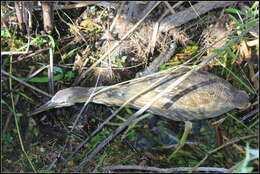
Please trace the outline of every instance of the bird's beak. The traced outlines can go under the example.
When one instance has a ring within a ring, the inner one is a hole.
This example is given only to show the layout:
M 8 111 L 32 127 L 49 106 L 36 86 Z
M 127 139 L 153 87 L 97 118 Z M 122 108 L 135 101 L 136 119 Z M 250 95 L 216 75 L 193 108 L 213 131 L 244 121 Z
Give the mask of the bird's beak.
M 56 104 L 51 101 L 53 100 L 51 100 L 49 101 L 43 105 L 39 107 L 27 115 L 30 116 L 31 116 L 42 112 L 56 107 Z

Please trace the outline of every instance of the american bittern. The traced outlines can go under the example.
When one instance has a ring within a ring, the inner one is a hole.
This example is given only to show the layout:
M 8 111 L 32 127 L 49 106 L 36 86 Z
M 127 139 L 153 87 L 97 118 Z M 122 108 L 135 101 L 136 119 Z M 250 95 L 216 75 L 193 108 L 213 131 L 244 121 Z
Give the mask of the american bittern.
M 151 106 L 147 111 L 153 114 L 161 116 L 177 121 L 199 120 L 216 117 L 235 108 L 239 108 L 239 109 L 247 107 L 249 103 L 248 98 L 248 94 L 244 91 L 236 89 L 228 82 L 210 73 L 202 71 L 198 71 L 194 73 L 181 83 L 173 90 L 162 97 Z M 181 68 L 173 72 L 165 71 L 151 76 L 147 76 L 139 80 L 131 81 L 100 93 L 94 96 L 91 100 L 91 102 L 108 105 L 115 105 L 119 106 L 124 104 L 129 99 L 159 79 L 168 75 L 170 75 L 158 85 L 155 86 L 137 98 L 131 101 L 128 106 L 137 109 L 142 107 L 175 80 L 187 72 L 187 68 Z M 76 87 L 71 87 L 58 91 L 51 100 L 32 112 L 31 115 L 33 115 L 48 110 L 48 109 L 74 105 L 76 103 L 84 102 L 89 99 L 90 95 L 94 90 L 94 88 Z M 98 90 L 105 88 L 103 87 L 97 87 Z

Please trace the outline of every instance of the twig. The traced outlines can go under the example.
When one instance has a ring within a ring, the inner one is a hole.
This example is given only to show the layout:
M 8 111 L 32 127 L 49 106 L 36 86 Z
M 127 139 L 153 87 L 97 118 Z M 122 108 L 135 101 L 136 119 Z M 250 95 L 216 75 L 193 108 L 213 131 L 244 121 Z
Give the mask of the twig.
M 146 166 L 128 165 L 119 165 L 117 166 L 113 166 L 107 167 L 106 166 L 105 171 L 121 170 L 140 170 L 149 171 L 165 173 L 180 172 L 186 172 L 191 170 L 193 168 L 189 167 L 185 167 L 169 168 L 161 168 Z M 225 173 L 229 170 L 225 168 L 203 167 L 200 167 L 195 170 L 198 172 L 216 172 Z
M 165 54 L 161 54 L 153 60 L 147 68 L 142 72 L 138 72 L 136 75 L 136 77 L 140 77 L 145 75 L 154 73 L 158 71 L 159 71 L 160 66 L 167 62 L 174 54 L 176 50 L 177 44 L 175 42 L 173 43 L 169 46 L 169 48 L 170 46 L 169 51 L 168 50 Z
M 19 55 L 26 54 L 29 52 L 27 51 L 13 51 L 7 52 L 3 51 L 2 53 L 1 51 L 1 56 L 4 55 Z
M 259 78 L 259 70 L 252 78 L 251 80 L 253 81 L 257 79 L 255 78 Z
M 150 9 L 154 6 L 156 2 L 150 1 L 151 2 L 148 1 L 147 5 L 146 3 L 146 7 L 142 12 L 141 10 L 139 14 L 138 12 L 136 13 L 140 15 L 140 17 L 141 17 L 148 13 Z M 137 6 L 135 7 L 138 7 L 138 3 Z M 135 8 L 134 10 L 136 10 Z
M 13 61 L 13 63 L 16 63 L 21 61 L 27 58 L 33 57 L 33 56 L 37 54 L 48 50 L 50 48 L 42 48 L 44 49 L 37 50 L 30 54 L 24 57 L 17 60 Z
M 69 1 L 77 4 L 73 4 L 62 6 L 61 5 L 59 6 L 54 7 L 55 10 L 69 9 L 76 8 L 80 8 L 91 5 L 102 6 L 100 7 L 111 8 L 116 9 L 117 3 L 113 3 L 104 1 L 96 1 L 80 2 L 79 4 L 79 1 Z
M 7 117 L 4 128 L 3 129 L 2 135 L 5 135 L 7 129 L 10 121 L 12 117 L 12 114 L 14 113 L 10 112 L 9 112 L 7 116 Z M 18 103 L 20 95 L 16 95 L 15 99 L 14 100 L 14 105 L 16 105 Z
M 170 11 L 171 10 L 167 9 L 158 20 L 157 22 L 161 22 L 161 21 Z M 173 9 L 179 7 L 183 2 L 184 4 L 184 1 L 180 1 L 178 2 L 171 7 Z
M 91 1 L 85 2 L 75 1 L 71 1 L 69 2 L 75 3 L 77 4 L 61 5 L 56 5 L 54 6 L 54 10 L 61 10 L 65 9 L 80 8 L 85 7 L 90 5 L 94 5 L 99 6 L 106 8 L 111 8 L 116 9 L 117 5 L 117 3 L 108 2 L 104 1 Z M 34 11 L 42 11 L 42 8 L 34 8 Z
M 40 67 L 39 69 L 34 72 L 26 78 L 26 81 L 29 80 L 41 72 L 49 66 L 47 65 Z
M 230 168 L 228 169 L 227 173 L 234 173 L 234 170 L 244 162 L 244 159 L 240 161 Z
M 126 0 L 125 2 L 124 0 L 117 11 L 117 13 L 109 29 L 109 32 L 112 32 L 116 23 L 117 20 L 121 14 L 122 11 L 125 4 L 126 4 Z
M 53 96 L 54 92 L 54 86 L 53 71 L 53 46 L 49 48 L 49 55 L 50 53 L 49 57 L 50 65 L 48 67 L 48 75 L 49 87 L 49 91 Z
M 95 167 L 95 169 L 91 172 L 93 173 L 97 173 L 97 170 L 103 162 L 106 156 L 105 152 L 104 154 L 101 158 L 98 163 Z
M 54 10 L 68 9 L 77 8 L 81 8 L 86 6 L 93 5 L 97 4 L 99 1 L 90 1 L 86 2 L 79 2 L 75 4 L 71 4 L 63 6 L 64 5 L 56 6 L 55 5 Z
M 117 42 L 102 56 L 99 59 L 99 60 L 94 63 L 88 70 L 83 73 L 82 73 L 80 78 L 78 78 L 78 80 L 73 83 L 73 87 L 74 86 L 79 83 L 80 80 L 85 77 L 86 74 L 88 73 L 95 67 L 104 59 L 115 49 L 121 44 L 123 40 L 124 40 L 139 26 L 150 13 L 153 9 L 159 5 L 160 1 L 156 3 L 153 8 L 151 8 L 149 12 L 138 22 L 131 28 L 133 29 L 131 29 Z
M 59 155 L 53 160 L 55 161 L 51 161 L 53 162 L 49 165 L 48 170 L 51 170 L 52 168 L 58 160 L 59 156 L 60 158 L 61 153 L 57 154 Z
M 169 3 L 167 1 L 163 1 L 167 6 L 169 9 L 170 10 L 165 10 L 167 11 L 155 22 L 153 29 L 152 37 L 151 42 L 150 41 L 148 47 L 149 49 L 147 50 L 150 50 L 150 53 L 153 54 L 157 38 L 159 27 L 159 25 L 161 21 L 163 18 L 164 17 L 169 13 L 167 12 L 171 11 L 172 15 L 173 14 L 175 13 L 174 8 L 175 8 L 184 2 L 181 2 L 181 1 L 177 3 L 171 7 Z
M 240 152 L 244 154 L 246 154 L 246 152 L 242 149 L 244 148 L 242 148 L 238 145 L 235 143 L 233 144 L 234 148 L 235 148 Z M 227 141 L 230 141 L 230 139 L 224 135 L 223 134 L 223 138 Z M 259 165 L 259 161 L 257 160 L 253 160 L 253 162 L 254 164 Z M 230 169 L 229 168 L 229 170 L 230 170 Z
M 168 1 L 163 1 L 169 9 L 169 11 L 173 14 L 175 14 L 175 11 L 173 7 L 172 8 Z
M 242 121 L 243 121 L 254 115 L 259 112 L 259 109 L 258 108 L 250 112 L 241 118 L 239 119 Z
M 224 144 L 209 152 L 208 153 L 195 167 L 194 166 L 190 172 L 195 171 L 196 171 L 199 166 L 211 155 L 216 152 L 224 148 L 225 147 L 229 146 L 238 142 L 242 140 L 244 140 L 254 138 L 259 136 L 259 134 L 253 134 L 255 135 L 250 135 L 239 138 Z
M 51 97 L 53 96 L 41 90 L 40 89 L 33 86 L 29 84 L 22 80 L 21 80 L 14 76 L 1 69 L 1 73 L 9 77 L 10 77 L 15 80 L 28 87 L 31 88 L 36 91 L 46 96 Z
M 248 40 L 247 44 L 249 47 L 253 47 L 254 46 L 259 45 L 259 39 L 255 39 L 257 40 L 249 41 Z
M 135 68 L 143 65 L 144 64 L 146 63 L 139 63 L 139 64 L 131 66 L 121 68 L 113 67 L 112 66 L 111 69 L 116 70 L 123 70 Z M 63 67 L 72 69 L 73 68 L 71 64 L 66 64 L 68 65 L 60 65 L 60 67 Z M 111 68 L 104 67 L 95 67 L 98 69 L 110 69 Z M 95 58 L 91 57 L 89 57 L 89 59 L 96 60 Z M 86 67 L 82 67 L 82 69 L 89 69 Z M 108 63 L 104 62 L 103 62 L 106 66 Z

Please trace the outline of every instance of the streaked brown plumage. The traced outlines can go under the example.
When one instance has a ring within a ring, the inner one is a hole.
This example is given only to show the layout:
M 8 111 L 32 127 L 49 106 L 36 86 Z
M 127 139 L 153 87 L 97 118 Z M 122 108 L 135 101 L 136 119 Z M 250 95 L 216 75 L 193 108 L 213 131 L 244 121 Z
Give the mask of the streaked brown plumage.
M 147 111 L 154 114 L 178 121 L 198 120 L 216 117 L 235 108 L 243 108 L 249 105 L 247 92 L 236 89 L 228 82 L 208 72 L 199 71 L 194 73 L 180 84 L 173 90 L 162 97 L 151 106 Z M 159 79 L 169 74 L 169 71 L 165 71 L 161 73 L 146 77 L 141 80 L 132 81 L 128 83 L 120 85 L 117 87 L 103 92 L 95 96 L 91 101 L 98 104 L 115 105 L 119 106 L 126 102 L 129 99 Z M 48 109 L 74 105 L 76 103 L 85 102 L 88 98 L 95 88 L 73 87 L 58 91 L 55 95 L 49 102 L 35 110 L 32 114 L 33 115 Z M 158 85 L 136 99 L 130 102 L 128 106 L 136 109 L 140 108 L 146 104 L 159 93 L 172 83 L 176 79 L 185 73 L 189 69 L 185 68 L 180 68 L 172 73 L 168 78 Z M 97 87 L 98 90 L 105 88 L 103 87 Z

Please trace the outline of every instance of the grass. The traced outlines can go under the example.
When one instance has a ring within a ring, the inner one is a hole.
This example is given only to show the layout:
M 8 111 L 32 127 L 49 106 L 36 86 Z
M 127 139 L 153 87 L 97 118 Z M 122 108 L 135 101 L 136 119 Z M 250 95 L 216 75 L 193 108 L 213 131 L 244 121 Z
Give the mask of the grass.
M 3 83 L 1 105 L 4 106 L 2 112 L 2 124 L 7 122 L 7 114 L 11 117 L 6 130 L 1 138 L 3 147 L 2 151 L 3 171 L 6 172 L 55 172 L 56 170 L 64 172 L 76 167 L 89 151 L 92 150 L 110 134 L 116 128 L 113 126 L 107 126 L 86 145 L 65 168 L 58 162 L 53 170 L 48 170 L 48 165 L 52 162 L 63 143 L 57 140 L 56 136 L 48 135 L 44 135 L 40 128 L 49 129 L 54 127 L 69 133 L 69 126 L 71 126 L 71 116 L 77 111 L 71 107 L 65 110 L 67 114 L 62 113 L 62 109 L 57 109 L 58 114 L 51 112 L 27 120 L 27 132 L 21 132 L 25 121 L 20 115 L 24 115 L 28 112 L 25 108 L 33 109 L 37 105 L 43 103 L 42 96 L 38 96 L 29 89 L 23 88 L 18 84 L 9 80 L 9 83 Z M 32 36 L 30 47 L 36 50 L 43 48 L 48 42 L 55 48 L 54 57 L 56 66 L 59 70 L 58 75 L 62 72 L 62 78 L 55 79 L 57 89 L 68 87 L 77 76 L 77 74 L 71 70 L 71 64 L 76 53 L 84 49 L 89 45 L 93 45 L 98 36 L 103 31 L 92 20 L 100 15 L 102 20 L 107 20 L 108 14 L 98 8 L 92 10 L 92 13 L 82 23 L 86 29 L 80 31 L 81 33 L 88 32 L 90 38 L 85 38 L 87 43 L 77 43 L 69 47 L 67 52 L 61 52 L 60 50 L 63 45 L 59 43 L 57 38 L 62 38 L 65 34 L 56 27 L 57 37 L 44 37 L 36 33 Z M 134 141 L 138 133 L 140 122 L 128 127 L 124 134 L 118 137 L 104 149 L 103 154 L 97 155 L 90 167 L 85 168 L 89 171 L 99 163 L 98 172 L 103 172 L 102 168 L 110 165 L 139 164 L 143 153 L 135 153 L 124 143 L 125 138 L 130 141 Z M 237 88 L 245 90 L 252 95 L 258 95 L 252 84 L 250 84 L 248 75 L 248 68 L 238 64 L 239 50 L 240 47 L 238 43 L 231 43 L 230 47 L 226 50 L 214 50 L 224 56 L 216 62 L 217 66 L 209 67 L 218 75 L 227 80 L 231 80 L 232 84 Z M 254 164 L 254 160 L 258 160 L 256 149 L 259 145 L 255 138 L 237 143 L 227 148 L 233 158 L 226 159 L 225 151 L 220 151 L 215 153 L 204 162 L 202 166 L 221 167 L 225 166 L 225 162 L 232 166 L 241 161 L 240 165 L 235 168 L 235 171 L 240 172 L 244 171 L 251 172 L 258 169 L 252 167 Z M 166 160 L 175 148 L 166 149 L 160 148 L 157 149 L 158 160 L 151 160 L 146 161 L 148 165 L 160 167 L 179 166 L 194 167 L 200 162 L 206 153 L 217 147 L 213 144 L 207 146 L 203 145 L 196 147 L 185 145 L 176 155 L 177 156 L 169 161 Z M 220 124 L 223 135 L 231 139 L 251 135 L 258 133 L 259 113 L 249 118 L 253 121 L 240 121 L 239 118 L 248 113 L 250 109 L 241 113 L 233 111 L 226 114 L 223 117 L 227 118 Z M 48 64 L 48 53 L 36 54 L 33 58 L 23 60 L 18 63 L 13 63 L 13 59 L 18 59 L 17 55 L 3 57 L 1 65 L 1 68 L 18 77 L 25 79 L 28 74 L 43 66 L 35 63 L 36 62 Z M 12 27 L 1 30 L 1 45 L 2 51 L 23 51 L 27 46 L 26 39 L 17 32 L 17 26 Z M 258 6 L 256 1 L 246 12 L 242 12 L 236 9 L 227 9 L 228 15 L 235 24 L 237 29 L 243 32 L 247 30 L 249 25 L 259 20 L 257 12 Z M 161 70 L 183 63 L 184 59 L 188 59 L 198 54 L 200 47 L 195 40 L 191 44 L 186 47 L 182 47 L 177 50 L 177 54 L 165 65 L 161 66 Z M 80 137 L 74 136 L 68 148 L 75 148 L 83 139 L 89 135 L 100 122 L 96 118 L 90 117 L 96 114 L 86 113 L 86 124 L 81 128 L 75 131 Z M 29 82 L 46 91 L 47 74 L 41 73 L 44 75 L 31 78 Z M 109 57 L 116 67 L 124 67 L 128 57 L 123 57 L 117 59 L 114 57 Z M 105 119 L 108 112 L 103 107 L 94 105 L 94 111 L 100 111 L 98 117 Z M 119 115 L 125 119 L 134 112 L 128 108 Z M 100 56 L 100 51 L 92 49 L 84 56 L 93 55 L 96 57 Z M 254 53 L 259 52 L 259 45 L 250 49 Z M 195 64 L 204 57 L 193 60 L 190 64 Z M 119 117 L 112 122 L 118 123 L 122 123 Z M 241 37 L 240 40 L 247 40 L 252 38 L 246 37 Z M 246 76 L 239 72 L 241 66 Z M 53 125 L 46 125 L 40 127 L 38 127 L 44 123 Z M 42 136 L 46 138 L 46 141 L 41 140 Z M 31 143 L 28 145 L 26 141 L 29 139 Z M 16 97 L 20 97 L 16 104 Z M 217 121 L 220 119 L 214 119 L 210 121 Z M 61 133 L 61 137 L 67 135 Z M 40 79 L 43 76 L 46 80 Z M 201 33 L 198 29 L 197 34 Z M 49 141 L 54 138 L 54 141 Z

